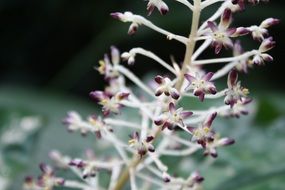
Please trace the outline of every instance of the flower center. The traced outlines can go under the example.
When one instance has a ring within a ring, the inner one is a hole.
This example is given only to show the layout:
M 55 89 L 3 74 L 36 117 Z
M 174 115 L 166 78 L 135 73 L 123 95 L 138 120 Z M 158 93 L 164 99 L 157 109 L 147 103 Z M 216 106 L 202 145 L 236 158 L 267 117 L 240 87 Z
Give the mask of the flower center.
M 216 32 L 213 34 L 215 39 L 218 40 L 223 40 L 226 36 L 224 33 L 220 32 Z

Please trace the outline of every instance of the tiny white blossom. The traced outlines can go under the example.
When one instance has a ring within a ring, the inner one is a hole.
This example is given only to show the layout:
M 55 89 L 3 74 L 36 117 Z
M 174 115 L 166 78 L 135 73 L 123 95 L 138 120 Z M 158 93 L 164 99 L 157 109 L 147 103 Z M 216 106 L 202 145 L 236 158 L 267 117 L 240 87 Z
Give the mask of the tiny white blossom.
M 164 1 L 160 0 L 147 0 L 149 1 L 147 5 L 148 15 L 151 15 L 155 8 L 157 8 L 162 15 L 165 15 L 169 10 L 168 6 L 167 5 Z
M 258 50 L 258 53 L 253 57 L 252 62 L 257 65 L 261 65 L 265 63 L 265 62 L 269 62 L 273 61 L 273 57 L 266 53 L 268 51 L 274 47 L 275 46 L 275 42 L 272 37 L 270 37 L 268 38 L 263 40 Z

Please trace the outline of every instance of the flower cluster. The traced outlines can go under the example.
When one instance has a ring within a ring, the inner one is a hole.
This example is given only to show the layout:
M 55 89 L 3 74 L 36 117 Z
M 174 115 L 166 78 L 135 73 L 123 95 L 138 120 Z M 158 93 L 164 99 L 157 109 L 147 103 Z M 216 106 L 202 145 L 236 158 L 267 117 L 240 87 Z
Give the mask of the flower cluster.
M 221 19 L 219 25 L 217 26 L 214 22 L 210 21 L 207 22 L 208 26 L 209 27 L 211 31 L 208 35 L 209 35 L 212 41 L 212 46 L 215 47 L 215 54 L 219 54 L 223 46 L 226 48 L 231 48 L 233 47 L 233 43 L 231 39 L 231 37 L 236 37 L 248 34 L 249 32 L 250 31 L 243 27 L 235 28 L 231 28 L 229 27 L 231 23 L 232 19 L 232 13 L 231 9 L 227 8 L 228 9 L 225 9 L 221 17 Z
M 228 81 L 227 82 L 228 86 L 228 90 L 226 92 L 226 96 L 224 100 L 225 104 L 229 105 L 232 107 L 240 100 L 242 100 L 242 98 L 246 98 L 249 93 L 248 89 L 246 88 L 241 87 L 241 86 L 240 82 L 236 81 L 238 80 L 238 75 L 237 71 L 233 70 L 229 73 L 228 77 Z
M 89 94 L 102 108 L 102 115 L 92 115 L 84 119 L 75 111 L 69 112 L 63 122 L 71 132 L 79 132 L 83 135 L 91 134 L 102 140 L 96 142 L 107 154 L 96 156 L 90 151 L 82 158 L 72 158 L 55 151 L 49 155 L 58 168 L 68 169 L 76 174 L 81 180 L 66 180 L 56 177 L 52 169 L 45 165 L 41 165 L 42 174 L 36 182 L 28 176 L 24 186 L 26 190 L 50 190 L 58 186 L 88 190 L 95 189 L 103 189 L 122 190 L 128 182 L 132 190 L 143 189 L 138 185 L 147 184 L 149 189 L 184 190 L 201 190 L 204 179 L 194 166 L 189 168 L 192 172 L 184 178 L 171 174 L 170 166 L 166 165 L 163 158 L 176 156 L 188 158 L 193 153 L 199 151 L 206 156 L 217 158 L 218 154 L 217 148 L 234 144 L 235 140 L 228 137 L 223 137 L 223 131 L 218 131 L 214 121 L 218 117 L 234 117 L 238 118 L 249 113 L 252 99 L 248 97 L 250 91 L 242 86 L 238 78 L 239 72 L 246 75 L 253 64 L 257 66 L 274 60 L 268 53 L 275 45 L 275 41 L 269 34 L 269 28 L 278 23 L 279 19 L 271 18 L 265 19 L 261 24 L 250 26 L 234 26 L 235 13 L 246 9 L 248 4 L 255 5 L 261 1 L 255 0 L 204 0 L 194 0 L 193 4 L 186 0 L 175 0 L 186 6 L 193 14 L 190 38 L 175 34 L 157 26 L 143 16 L 136 15 L 129 11 L 122 13 L 111 13 L 111 17 L 126 23 L 130 23 L 128 34 L 134 35 L 140 26 L 144 26 L 162 34 L 169 40 L 176 40 L 186 46 L 185 56 L 181 66 L 172 60 L 172 65 L 152 52 L 141 48 L 135 48 L 121 54 L 117 48 L 112 45 L 110 55 L 106 54 L 99 64 L 98 71 L 104 78 L 107 84 L 104 90 L 94 90 Z M 154 75 L 151 84 L 142 80 L 127 68 L 134 65 L 137 55 L 142 55 L 155 61 L 169 72 L 164 75 Z M 169 6 L 162 0 L 147 0 L 147 10 L 149 17 L 156 8 L 164 16 L 169 10 Z M 216 54 L 220 54 L 222 50 L 228 51 L 232 50 L 233 56 L 204 59 L 199 59 L 200 55 L 212 45 Z M 203 110 L 199 107 L 194 110 L 194 106 L 189 109 L 185 102 L 191 98 L 203 105 L 209 99 L 217 99 L 217 105 Z M 202 10 L 216 3 L 221 3 L 219 9 L 209 18 L 200 25 L 200 14 Z M 247 36 L 260 43 L 256 49 L 246 50 L 242 48 L 242 36 Z M 99 183 L 100 174 L 101 170 L 106 170 L 109 175 L 107 188 Z M 215 85 L 217 80 L 227 76 L 227 83 L 222 90 Z M 224 63 L 220 68 L 210 71 L 203 66 L 216 63 Z M 135 84 L 137 88 L 131 88 L 126 85 L 126 80 Z M 128 65 L 123 64 L 120 60 L 126 61 Z M 184 133 L 188 134 L 189 138 L 185 137 Z M 199 47 L 197 41 L 201 42 Z
M 173 87 L 173 83 L 168 77 L 156 76 L 155 78 L 155 82 L 160 86 L 156 89 L 155 94 L 156 96 L 160 96 L 161 94 L 165 94 L 166 96 L 170 96 L 174 99 L 177 100 L 180 96 L 178 90 Z
M 155 151 L 154 147 L 151 143 L 151 141 L 155 138 L 151 136 L 149 136 L 144 140 L 142 140 L 141 142 L 140 137 L 138 132 L 133 132 L 130 136 L 129 145 L 135 149 L 136 149 L 138 154 L 139 154 L 141 158 L 149 151 L 149 152 L 153 152 Z
M 214 74 L 215 73 L 210 72 L 205 75 L 201 77 L 197 72 L 195 77 L 189 74 L 185 74 L 185 78 L 189 81 L 189 84 L 186 90 L 193 90 L 193 93 L 196 97 L 197 95 L 201 101 L 203 101 L 205 96 L 205 94 L 216 94 L 217 92 L 215 85 L 211 82 L 210 81 Z
M 26 177 L 25 182 L 23 188 L 25 190 L 43 190 L 41 189 L 47 190 L 51 190 L 55 187 L 59 186 L 63 186 L 65 182 L 63 178 L 59 178 L 54 175 L 54 173 L 53 169 L 49 166 L 43 163 L 39 166 L 42 173 L 38 178 L 39 179 L 35 180 L 31 177 Z
M 76 112 L 74 111 L 70 111 L 72 112 L 69 112 L 63 122 L 67 127 L 68 131 L 71 132 L 80 131 L 83 136 L 85 136 L 89 133 L 94 133 L 98 139 L 102 138 L 102 134 L 106 133 L 106 131 L 108 131 L 112 132 L 112 128 L 111 128 L 107 125 L 106 124 L 100 116 L 98 116 L 92 115 L 87 118 L 87 120 L 83 120 L 81 116 Z
M 118 77 L 119 73 L 118 72 L 115 68 L 116 65 L 120 63 L 120 53 L 117 48 L 113 47 L 111 47 L 111 61 L 107 54 L 105 54 L 104 59 L 99 61 L 99 67 L 96 69 L 98 70 L 100 74 L 104 75 L 106 80 L 110 80 Z
M 97 164 L 96 163 L 96 158 L 93 151 L 89 150 L 87 151 L 86 152 L 86 158 L 85 160 L 79 159 L 73 159 L 68 163 L 70 167 L 74 167 L 78 169 L 82 174 L 82 178 L 84 179 L 91 178 L 96 176 L 96 173 L 99 168 Z
M 162 128 L 162 130 L 166 128 L 170 129 L 170 130 L 174 128 L 174 127 L 178 125 L 182 127 L 186 126 L 185 125 L 183 121 L 187 118 L 191 116 L 194 113 L 190 111 L 183 111 L 183 108 L 176 109 L 175 105 L 171 102 L 169 105 L 168 111 L 161 114 L 158 118 L 154 120 L 154 122 L 157 126 L 161 126 Z
M 114 94 L 111 94 L 111 95 L 106 92 L 98 91 L 94 91 L 90 93 L 90 95 L 91 97 L 98 101 L 99 104 L 103 106 L 102 109 L 104 116 L 108 116 L 111 112 L 114 113 L 118 114 L 120 109 L 123 105 L 120 103 L 129 96 L 129 93 L 123 92 L 112 95 Z
M 192 134 L 192 141 L 195 141 L 203 147 L 205 156 L 210 155 L 215 158 L 218 156 L 216 149 L 216 148 L 233 144 L 235 142 L 233 139 L 225 137 L 223 138 L 219 138 L 219 134 L 218 136 L 211 127 L 213 121 L 216 117 L 217 116 L 217 112 L 213 112 L 215 113 L 210 114 L 206 119 L 201 125 L 197 127 L 193 127 L 189 126 L 187 127 L 188 129 Z

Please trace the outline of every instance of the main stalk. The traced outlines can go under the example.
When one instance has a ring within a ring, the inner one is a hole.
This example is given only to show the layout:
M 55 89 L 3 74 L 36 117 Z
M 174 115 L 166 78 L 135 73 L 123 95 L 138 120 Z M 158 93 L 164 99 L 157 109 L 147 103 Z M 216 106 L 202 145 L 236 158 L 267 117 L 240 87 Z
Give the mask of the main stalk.
M 186 74 L 188 66 L 190 66 L 192 61 L 191 60 L 195 48 L 196 42 L 195 38 L 196 38 L 199 25 L 200 16 L 201 8 L 201 0 L 194 0 L 194 3 L 192 20 L 191 33 L 190 31 L 189 39 L 186 45 L 186 50 L 184 59 L 180 75 L 178 76 L 178 80 L 175 87 L 179 91 L 181 91 L 181 88 L 183 84 L 184 78 L 184 74 Z M 132 160 L 129 165 L 125 167 L 118 180 L 116 186 L 115 184 L 114 190 L 122 190 L 129 179 L 129 172 L 132 167 L 132 169 L 136 168 L 139 163 L 145 159 L 143 159 L 136 155 L 135 154 Z M 159 129 L 155 135 L 155 139 L 160 133 L 160 131 Z
M 195 50 L 197 33 L 199 25 L 200 16 L 201 12 L 201 0 L 194 0 L 194 4 L 192 22 L 191 31 L 189 37 L 189 39 L 186 45 L 186 50 L 183 63 L 182 68 L 175 87 L 176 87 L 177 90 L 180 91 L 184 81 L 184 75 L 186 74 L 188 67 L 192 64 L 192 60 L 191 60 L 194 50 Z

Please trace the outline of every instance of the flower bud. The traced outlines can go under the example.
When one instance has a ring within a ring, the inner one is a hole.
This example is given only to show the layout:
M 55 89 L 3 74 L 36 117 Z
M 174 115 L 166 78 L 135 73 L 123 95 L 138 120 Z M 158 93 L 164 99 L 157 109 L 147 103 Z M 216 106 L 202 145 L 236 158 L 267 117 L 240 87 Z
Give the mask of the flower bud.
M 156 7 L 162 15 L 168 14 L 166 13 L 170 10 L 169 9 L 166 3 L 161 0 L 147 0 L 149 1 L 147 5 L 148 15 L 150 16 Z
M 171 177 L 170 176 L 167 172 L 163 172 L 162 176 L 163 180 L 165 183 L 169 183 L 171 181 Z
M 159 75 L 157 76 L 156 76 L 154 80 L 159 85 L 155 92 L 155 96 L 159 96 L 163 94 L 167 95 L 165 96 L 170 96 L 174 99 L 176 100 L 179 99 L 180 95 L 176 88 L 174 87 L 173 86 L 173 82 L 167 77 L 163 77 Z
M 132 23 L 129 28 L 128 33 L 129 35 L 133 35 L 137 32 L 139 25 L 136 23 Z
M 135 55 L 132 54 L 128 52 L 124 52 L 121 56 L 121 58 L 125 61 L 127 61 L 128 65 L 133 65 L 135 62 Z
M 280 20 L 275 18 L 269 18 L 265 20 L 260 24 L 260 27 L 264 28 L 268 28 L 274 25 L 276 25 L 280 23 Z

